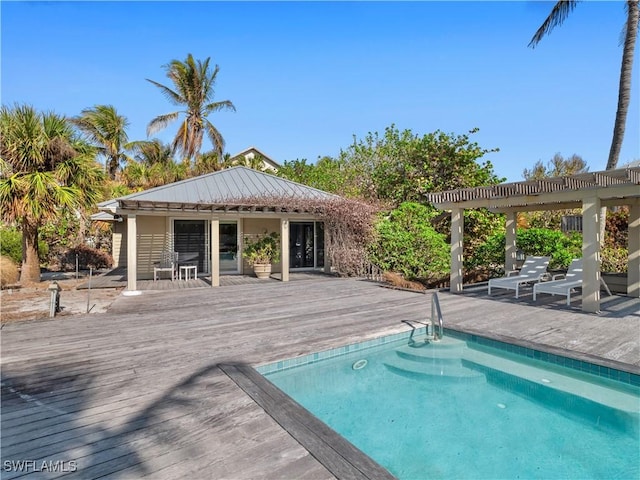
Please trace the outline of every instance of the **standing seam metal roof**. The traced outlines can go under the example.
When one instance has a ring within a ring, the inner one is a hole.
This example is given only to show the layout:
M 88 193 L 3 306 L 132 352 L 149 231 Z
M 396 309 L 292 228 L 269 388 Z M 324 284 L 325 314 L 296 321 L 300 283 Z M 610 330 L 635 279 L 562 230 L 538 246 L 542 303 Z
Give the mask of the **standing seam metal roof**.
M 101 203 L 99 206 L 106 207 L 118 201 L 163 202 L 186 204 L 223 204 L 229 201 L 243 198 L 266 197 L 277 197 L 282 196 L 303 199 L 327 199 L 336 198 L 335 195 L 288 180 L 242 166 L 238 166 L 208 174 L 121 197 Z

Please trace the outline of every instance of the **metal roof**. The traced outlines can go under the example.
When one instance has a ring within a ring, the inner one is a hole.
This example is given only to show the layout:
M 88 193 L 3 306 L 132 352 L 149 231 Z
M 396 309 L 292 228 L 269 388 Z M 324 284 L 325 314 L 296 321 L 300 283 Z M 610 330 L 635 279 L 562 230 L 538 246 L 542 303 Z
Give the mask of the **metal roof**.
M 518 207 L 529 209 L 542 209 L 539 207 L 571 208 L 579 206 L 583 198 L 589 195 L 596 195 L 606 204 L 617 205 L 624 204 L 624 199 L 636 198 L 640 197 L 640 166 L 619 169 L 585 173 L 562 177 L 556 177 L 471 188 L 453 190 L 442 192 L 426 194 L 427 200 L 442 210 L 456 207 L 467 208 L 484 207 L 498 211 Z
M 253 199 L 253 207 L 265 208 L 274 206 L 269 204 L 270 200 L 286 198 L 290 199 L 311 200 L 334 199 L 339 197 L 332 194 L 266 173 L 241 166 L 238 166 L 124 196 L 98 204 L 100 210 L 113 212 L 119 208 L 131 209 L 212 210 L 222 207 L 238 209 L 239 206 L 249 207 Z

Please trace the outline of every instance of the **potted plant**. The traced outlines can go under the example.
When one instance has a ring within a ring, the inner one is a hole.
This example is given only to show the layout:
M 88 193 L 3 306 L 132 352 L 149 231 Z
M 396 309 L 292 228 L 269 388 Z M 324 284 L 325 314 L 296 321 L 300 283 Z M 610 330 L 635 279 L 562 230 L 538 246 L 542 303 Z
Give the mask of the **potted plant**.
M 243 255 L 253 267 L 254 272 L 259 279 L 263 279 L 270 278 L 272 263 L 279 261 L 279 234 L 275 232 L 270 232 L 272 233 L 260 235 L 254 240 L 245 235 Z

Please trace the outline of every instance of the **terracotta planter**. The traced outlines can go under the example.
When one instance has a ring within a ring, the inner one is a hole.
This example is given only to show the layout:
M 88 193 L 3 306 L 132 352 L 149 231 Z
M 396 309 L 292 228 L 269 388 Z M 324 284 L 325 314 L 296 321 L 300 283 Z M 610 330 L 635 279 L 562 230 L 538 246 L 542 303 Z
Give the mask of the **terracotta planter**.
M 267 279 L 270 277 L 272 266 L 271 264 L 255 264 L 254 263 L 253 268 L 255 274 L 258 279 Z

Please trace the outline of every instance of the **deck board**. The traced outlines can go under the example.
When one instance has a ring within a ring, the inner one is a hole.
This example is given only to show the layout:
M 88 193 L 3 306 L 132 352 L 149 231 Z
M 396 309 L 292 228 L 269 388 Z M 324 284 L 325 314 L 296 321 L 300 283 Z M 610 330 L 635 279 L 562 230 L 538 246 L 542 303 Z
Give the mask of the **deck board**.
M 2 460 L 77 460 L 79 470 L 67 478 L 320 478 L 378 478 L 375 466 L 352 450 L 331 459 L 322 458 L 331 443 L 331 433 L 296 410 L 276 409 L 285 400 L 270 392 L 267 409 L 276 408 L 270 415 L 221 370 L 220 365 L 257 365 L 410 329 L 409 325 L 421 326 L 429 311 L 430 296 L 385 288 L 370 282 L 308 275 L 304 280 L 285 283 L 274 281 L 241 283 L 228 286 L 149 291 L 134 297 L 119 296 L 107 313 L 3 325 L 2 332 L 2 409 L 0 413 Z M 543 299 L 534 305 L 527 291 L 518 302 L 509 295 L 486 296 L 486 289 L 476 288 L 459 295 L 441 293 L 440 301 L 445 319 L 445 326 L 563 354 L 640 374 L 640 300 L 626 297 L 603 298 L 605 310 L 601 316 L 579 312 L 579 295 L 568 309 L 561 297 Z M 298 422 L 287 429 L 303 428 L 315 446 L 304 447 L 275 420 Z M 250 371 L 243 371 L 247 389 L 263 395 L 265 391 Z M 4 471 L 1 478 L 56 478 L 56 473 L 26 475 Z

